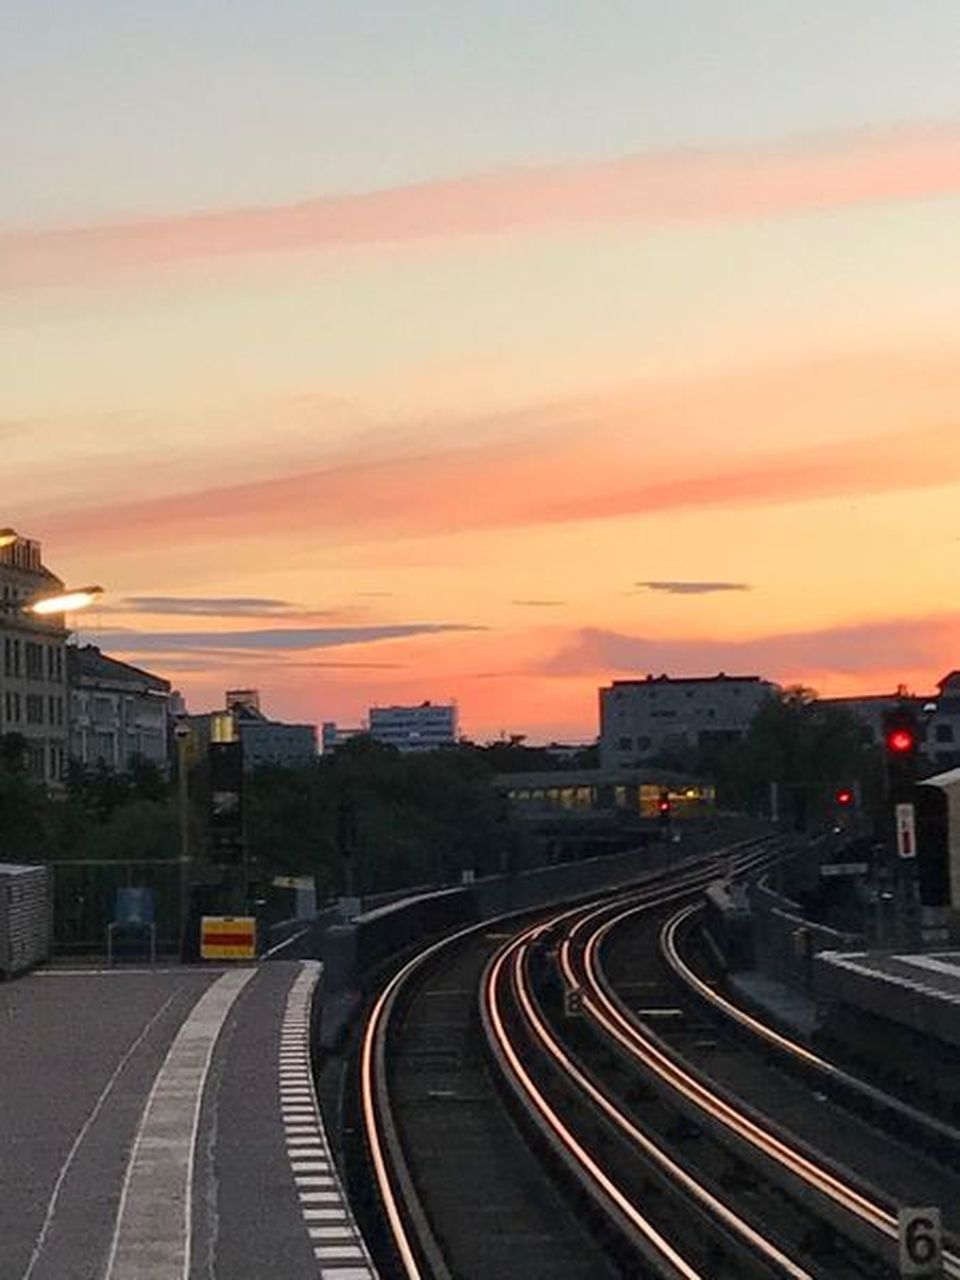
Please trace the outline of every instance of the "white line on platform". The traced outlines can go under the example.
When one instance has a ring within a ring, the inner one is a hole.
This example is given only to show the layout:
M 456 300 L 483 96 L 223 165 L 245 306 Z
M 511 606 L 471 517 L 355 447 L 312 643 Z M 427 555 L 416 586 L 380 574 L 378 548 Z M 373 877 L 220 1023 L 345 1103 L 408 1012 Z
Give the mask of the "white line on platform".
M 206 990 L 181 1026 L 154 1081 L 139 1124 L 125 1174 L 104 1280 L 181 1280 L 190 1274 L 193 1169 L 202 1095 L 216 1042 L 230 1009 L 255 970 L 246 968 L 225 974 Z
M 73 1142 L 55 1183 L 40 1232 L 22 1280 L 30 1280 L 46 1241 L 57 1206 L 63 1183 L 81 1144 L 100 1113 L 109 1095 L 126 1065 L 175 998 L 175 993 L 169 996 L 149 1020 L 122 1057 L 100 1094 L 90 1113 Z

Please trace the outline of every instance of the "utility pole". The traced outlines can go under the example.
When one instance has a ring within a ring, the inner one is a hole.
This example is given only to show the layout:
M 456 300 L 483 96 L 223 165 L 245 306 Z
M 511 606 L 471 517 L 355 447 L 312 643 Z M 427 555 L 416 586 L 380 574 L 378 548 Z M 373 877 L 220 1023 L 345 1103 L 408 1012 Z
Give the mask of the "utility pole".
M 179 840 L 178 911 L 179 920 L 178 939 L 178 950 L 181 961 L 187 960 L 187 939 L 190 905 L 190 866 L 191 860 L 190 839 L 189 786 L 189 765 L 188 760 L 191 731 L 189 724 L 184 720 L 179 720 L 175 725 L 174 730 L 177 752 Z

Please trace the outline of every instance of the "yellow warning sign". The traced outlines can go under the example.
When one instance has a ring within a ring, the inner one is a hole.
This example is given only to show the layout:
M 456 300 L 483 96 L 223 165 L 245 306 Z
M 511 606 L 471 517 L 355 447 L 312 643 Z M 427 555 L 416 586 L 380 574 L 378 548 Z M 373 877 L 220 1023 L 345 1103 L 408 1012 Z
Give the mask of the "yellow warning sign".
M 201 958 L 206 959 L 256 959 L 256 920 L 250 917 L 205 916 L 201 920 Z

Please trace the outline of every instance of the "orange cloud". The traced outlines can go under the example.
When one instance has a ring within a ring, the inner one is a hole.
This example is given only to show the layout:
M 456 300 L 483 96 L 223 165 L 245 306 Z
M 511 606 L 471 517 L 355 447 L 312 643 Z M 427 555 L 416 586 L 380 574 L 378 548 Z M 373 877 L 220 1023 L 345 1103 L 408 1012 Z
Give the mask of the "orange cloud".
M 447 535 L 467 530 L 584 521 L 683 509 L 759 505 L 929 488 L 960 481 L 960 433 L 955 428 L 926 428 L 808 448 L 773 447 L 755 460 L 686 459 L 685 455 L 652 463 L 645 460 L 643 441 L 588 429 L 569 435 L 437 452 L 431 455 L 338 465 L 306 473 L 140 501 L 108 502 L 95 507 L 47 512 L 42 518 L 45 538 L 78 547 L 170 545 L 228 539 L 300 538 L 313 532 L 342 541 L 376 542 L 402 537 Z M 28 523 L 39 527 L 42 517 L 32 515 Z
M 0 287 L 12 289 L 76 279 L 96 279 L 105 272 L 225 256 L 301 251 L 344 246 L 483 236 L 548 227 L 635 221 L 648 224 L 771 216 L 809 209 L 960 193 L 960 125 L 948 125 L 856 133 L 787 144 L 646 154 L 574 166 L 513 170 L 355 194 L 322 197 L 294 205 L 167 216 L 115 224 L 0 235 Z

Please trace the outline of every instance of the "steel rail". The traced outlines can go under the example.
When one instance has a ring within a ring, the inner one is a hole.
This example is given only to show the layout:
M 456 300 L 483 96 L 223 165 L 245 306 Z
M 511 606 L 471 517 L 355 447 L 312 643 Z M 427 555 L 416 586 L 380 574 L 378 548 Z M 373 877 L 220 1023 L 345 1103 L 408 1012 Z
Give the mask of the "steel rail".
M 631 1225 L 671 1269 L 672 1273 L 686 1280 L 707 1280 L 688 1263 L 632 1202 L 627 1194 L 603 1169 L 552 1107 L 527 1070 L 506 1028 L 498 991 L 502 972 L 508 961 L 514 956 L 513 981 L 517 981 L 517 961 L 526 951 L 536 931 L 532 929 L 526 931 L 497 952 L 488 966 L 482 981 L 482 995 L 487 1024 L 517 1083 L 525 1094 L 528 1104 L 554 1135 L 562 1148 L 624 1216 Z
M 934 1139 L 950 1145 L 954 1151 L 960 1150 L 960 1131 L 862 1079 L 813 1051 L 807 1046 L 779 1031 L 728 998 L 701 978 L 682 956 L 677 939 L 681 928 L 703 909 L 695 903 L 680 910 L 663 925 L 660 935 L 660 948 L 666 962 L 681 981 L 726 1018 L 737 1023 L 754 1036 L 766 1041 L 789 1060 L 795 1060 L 823 1076 L 827 1081 L 862 1097 L 872 1104 L 907 1121 Z
M 530 939 L 521 939 L 511 945 L 513 957 L 512 977 L 518 1000 L 528 1026 L 551 1060 L 630 1141 L 641 1152 L 671 1181 L 683 1189 L 706 1213 L 740 1238 L 747 1247 L 762 1256 L 765 1261 L 793 1280 L 811 1280 L 811 1273 L 798 1264 L 706 1187 L 633 1122 L 627 1114 L 583 1070 L 566 1052 L 547 1026 L 536 1007 L 529 979 L 527 962 L 530 954 Z M 491 990 L 487 999 L 495 998 Z
M 598 950 L 609 933 L 626 919 L 646 909 L 644 903 L 623 910 L 605 920 L 588 937 L 583 948 L 583 980 L 579 980 L 573 965 L 570 949 L 561 952 L 561 964 L 570 985 L 586 987 L 590 993 L 584 995 L 583 1006 L 588 1015 L 631 1055 L 690 1103 L 744 1141 L 890 1241 L 898 1240 L 897 1214 L 799 1150 L 705 1084 L 646 1032 L 611 993 L 598 965 Z M 960 1280 L 960 1255 L 944 1251 L 944 1273 L 955 1280 Z
M 392 1117 L 386 1082 L 386 1035 L 392 1010 L 403 987 L 421 967 L 447 947 L 505 921 L 531 915 L 529 908 L 507 913 L 457 931 L 435 941 L 407 960 L 385 985 L 372 1006 L 363 1033 L 360 1056 L 360 1101 L 368 1152 L 390 1235 L 407 1280 L 427 1280 L 432 1275 L 442 1278 L 449 1275 L 440 1250 L 421 1212 L 419 1249 L 406 1218 L 414 1215 L 412 1182 Z M 712 853 L 694 856 L 684 862 L 681 877 L 703 882 L 716 874 L 717 860 L 752 856 L 755 846 L 766 841 L 749 840 Z M 602 897 L 606 904 L 616 904 L 635 901 L 638 894 L 653 890 L 656 884 L 670 874 L 670 869 L 661 868 L 647 874 L 642 884 L 610 891 Z M 532 938 L 583 910 L 581 905 L 570 907 L 531 927 Z M 424 1268 L 422 1253 L 428 1253 L 430 1270 Z

